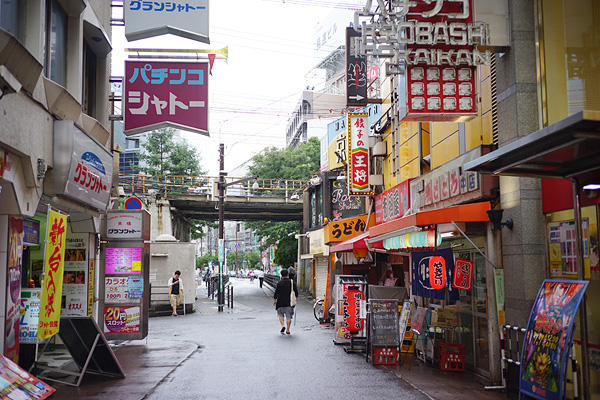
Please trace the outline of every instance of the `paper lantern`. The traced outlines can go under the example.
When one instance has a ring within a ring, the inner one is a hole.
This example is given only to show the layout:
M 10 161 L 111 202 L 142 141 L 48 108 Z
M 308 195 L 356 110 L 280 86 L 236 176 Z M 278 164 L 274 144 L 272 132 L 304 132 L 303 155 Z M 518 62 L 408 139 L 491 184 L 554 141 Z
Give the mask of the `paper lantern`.
M 429 278 L 430 284 L 433 289 L 441 289 L 445 287 L 446 283 L 446 266 L 445 259 L 441 256 L 432 256 L 429 261 Z
M 441 234 L 437 233 L 437 236 L 435 231 L 431 230 L 427 232 L 426 238 L 427 246 L 433 248 L 438 246 L 441 245 L 442 239 Z
M 366 257 L 368 253 L 368 249 L 353 249 L 353 253 L 355 258 L 357 261 Z
M 347 290 L 344 292 L 343 299 L 344 323 L 345 321 L 346 330 L 352 333 L 360 332 L 363 328 L 364 324 L 364 320 L 360 316 L 360 301 L 364 299 L 363 292 L 359 290 L 357 286 L 349 286 Z

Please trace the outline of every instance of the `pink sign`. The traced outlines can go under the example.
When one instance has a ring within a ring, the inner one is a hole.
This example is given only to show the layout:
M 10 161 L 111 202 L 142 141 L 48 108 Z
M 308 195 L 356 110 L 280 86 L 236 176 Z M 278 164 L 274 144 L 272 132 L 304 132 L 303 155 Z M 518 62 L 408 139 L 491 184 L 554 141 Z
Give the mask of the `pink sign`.
M 106 248 L 105 269 L 105 274 L 141 274 L 142 248 Z
M 133 134 L 148 131 L 166 126 L 170 126 L 203 134 L 208 135 L 208 63 L 166 62 L 144 61 L 125 61 L 124 104 L 125 134 Z
M 409 186 L 411 180 L 407 180 L 376 196 L 375 201 L 376 219 L 376 223 L 379 224 L 403 217 L 410 207 Z
M 140 331 L 140 307 L 135 307 L 107 306 L 104 310 L 104 333 L 136 333 Z

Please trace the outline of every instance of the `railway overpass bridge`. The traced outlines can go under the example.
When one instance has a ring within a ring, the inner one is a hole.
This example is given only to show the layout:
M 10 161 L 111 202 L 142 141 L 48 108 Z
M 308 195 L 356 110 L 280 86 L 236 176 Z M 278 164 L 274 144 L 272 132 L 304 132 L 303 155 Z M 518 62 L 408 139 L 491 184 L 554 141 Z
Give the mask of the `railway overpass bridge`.
M 299 180 L 271 179 L 258 179 L 236 184 L 230 184 L 243 178 L 236 177 L 226 177 L 225 182 L 230 185 L 225 190 L 225 207 L 224 212 L 225 220 L 236 221 L 273 221 L 277 222 L 292 221 L 301 221 L 303 212 L 302 192 L 309 185 L 309 181 Z M 120 176 L 118 185 L 124 188 L 125 192 L 134 195 L 151 195 L 168 200 L 171 208 L 177 213 L 188 219 L 215 220 L 219 218 L 218 177 L 203 176 L 199 177 L 166 176 L 162 175 L 158 176 L 134 175 L 135 176 Z

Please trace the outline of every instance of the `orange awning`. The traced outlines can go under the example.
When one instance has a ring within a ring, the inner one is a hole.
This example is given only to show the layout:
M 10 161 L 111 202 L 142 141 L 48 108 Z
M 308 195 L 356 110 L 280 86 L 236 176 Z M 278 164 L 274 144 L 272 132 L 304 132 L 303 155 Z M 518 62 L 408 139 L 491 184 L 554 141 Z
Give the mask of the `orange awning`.
M 491 209 L 489 201 L 469 204 L 459 205 L 435 210 L 425 211 L 414 214 L 371 227 L 368 232 L 370 237 L 374 238 L 378 236 L 404 229 L 411 227 L 420 227 L 445 223 L 490 222 L 486 211 Z

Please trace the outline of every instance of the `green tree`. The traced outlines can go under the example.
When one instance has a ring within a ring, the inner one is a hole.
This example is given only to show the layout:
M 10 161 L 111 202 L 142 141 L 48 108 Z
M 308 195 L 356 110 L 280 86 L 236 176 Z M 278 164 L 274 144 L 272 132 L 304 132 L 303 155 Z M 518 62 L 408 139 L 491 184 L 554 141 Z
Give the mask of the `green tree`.
M 210 261 L 212 261 L 213 265 L 218 265 L 219 263 L 218 256 L 210 254 L 207 253 L 200 257 L 196 258 L 196 268 L 200 268 L 202 269 L 208 267 L 209 260 Z
M 307 142 L 301 144 L 296 148 L 277 149 L 273 147 L 267 148 L 252 158 L 252 162 L 249 168 L 249 175 L 257 175 L 262 179 L 292 179 L 307 180 L 311 178 L 312 174 L 319 171 L 320 165 L 320 140 L 311 137 Z M 280 222 L 264 221 L 247 222 L 246 226 L 254 231 L 254 234 L 264 240 L 261 250 L 273 245 L 277 245 L 274 260 L 282 260 L 297 259 L 297 243 L 294 238 L 293 234 L 298 233 L 301 226 L 301 221 Z M 280 248 L 280 239 L 290 237 L 296 245 L 292 253 L 288 254 L 288 250 L 292 251 L 286 244 Z M 278 252 L 286 252 L 281 254 Z
M 196 176 L 206 174 L 206 171 L 202 170 L 200 165 L 201 157 L 196 151 L 196 149 L 186 141 L 183 141 L 175 144 L 169 158 L 172 166 L 171 174 L 182 176 Z
M 261 269 L 261 258 L 259 253 L 257 252 L 247 252 L 245 255 L 246 263 L 247 267 L 253 269 Z
M 293 265 L 297 260 L 298 254 L 297 249 L 298 243 L 294 236 L 286 236 L 279 241 L 276 249 L 273 261 L 274 264 L 280 265 L 285 268 Z

